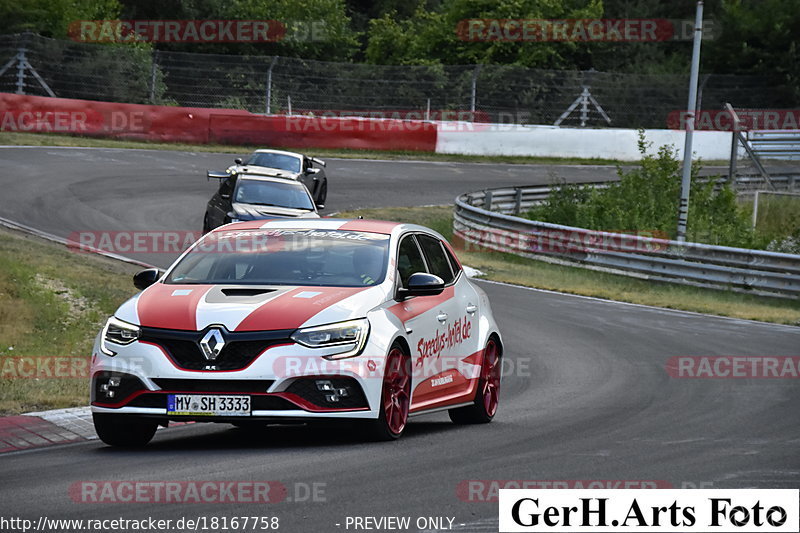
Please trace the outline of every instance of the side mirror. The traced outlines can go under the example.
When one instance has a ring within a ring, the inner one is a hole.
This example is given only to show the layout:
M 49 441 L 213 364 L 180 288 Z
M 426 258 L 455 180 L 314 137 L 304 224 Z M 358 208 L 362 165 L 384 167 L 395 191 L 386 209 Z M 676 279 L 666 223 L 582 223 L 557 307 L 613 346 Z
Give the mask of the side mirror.
M 226 179 L 230 177 L 230 175 L 228 172 L 224 172 L 208 170 L 207 173 L 207 178 L 209 179 L 213 178 L 214 179 Z
M 317 168 L 309 168 L 305 170 L 306 175 L 307 174 L 318 174 L 321 170 Z
M 162 276 L 164 272 L 157 268 L 149 268 L 139 272 L 133 276 L 133 283 L 136 288 L 140 290 L 143 290 L 155 283 Z
M 426 273 L 419 272 L 411 275 L 408 281 L 407 286 L 398 290 L 398 295 L 405 298 L 415 296 L 432 296 L 441 294 L 444 289 L 444 281 L 438 276 Z
M 242 165 L 243 162 L 241 158 L 235 158 L 234 161 L 234 163 L 238 165 Z
M 325 161 L 322 160 L 314 157 L 310 157 L 309 160 L 323 167 L 326 167 L 326 165 Z

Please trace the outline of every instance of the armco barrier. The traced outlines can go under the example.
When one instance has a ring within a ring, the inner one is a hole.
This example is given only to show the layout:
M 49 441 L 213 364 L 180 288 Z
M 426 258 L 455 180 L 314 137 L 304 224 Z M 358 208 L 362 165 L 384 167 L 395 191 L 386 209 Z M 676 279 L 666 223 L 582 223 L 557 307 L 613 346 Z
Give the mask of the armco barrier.
M 480 247 L 537 259 L 568 263 L 588 268 L 659 281 L 789 298 L 800 298 L 800 256 L 796 255 L 675 241 L 591 230 L 529 220 L 508 214 L 520 211 L 520 205 L 527 207 L 546 198 L 550 188 L 536 186 L 512 188 L 492 189 L 464 194 L 455 199 L 454 232 L 456 238 Z
M 388 119 L 374 119 L 347 117 L 310 117 L 299 115 L 280 115 L 262 116 L 249 114 L 245 116 L 216 113 L 210 116 L 209 141 L 224 144 L 251 144 L 271 146 L 333 148 L 415 151 L 434 152 L 436 144 L 437 129 L 435 124 L 429 122 Z
M 432 152 L 436 149 L 437 126 L 429 122 L 418 121 L 273 115 L 257 115 L 244 111 L 129 104 L 43 97 L 0 93 L 0 131 L 63 133 L 113 138 L 168 142 L 240 144 L 303 148 L 307 147 L 418 151 Z

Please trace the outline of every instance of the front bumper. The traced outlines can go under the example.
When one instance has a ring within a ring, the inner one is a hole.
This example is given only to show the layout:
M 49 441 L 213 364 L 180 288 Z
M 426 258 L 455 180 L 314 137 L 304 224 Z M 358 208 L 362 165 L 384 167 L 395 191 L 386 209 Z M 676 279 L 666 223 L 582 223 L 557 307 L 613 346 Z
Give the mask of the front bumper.
M 378 417 L 385 349 L 368 342 L 360 356 L 336 361 L 325 360 L 326 351 L 305 347 L 281 337 L 279 331 L 261 344 L 251 338 L 241 338 L 242 346 L 222 356 L 214 365 L 203 364 L 192 358 L 187 340 L 172 342 L 146 335 L 126 346 L 114 346 L 114 357 L 101 353 L 98 336 L 93 354 L 91 376 L 91 410 L 96 413 L 116 413 L 148 416 L 172 420 L 195 420 L 213 422 L 256 420 L 302 420 L 324 418 L 374 419 Z M 175 415 L 167 412 L 167 399 L 170 394 L 247 395 L 251 397 L 251 416 L 197 416 Z

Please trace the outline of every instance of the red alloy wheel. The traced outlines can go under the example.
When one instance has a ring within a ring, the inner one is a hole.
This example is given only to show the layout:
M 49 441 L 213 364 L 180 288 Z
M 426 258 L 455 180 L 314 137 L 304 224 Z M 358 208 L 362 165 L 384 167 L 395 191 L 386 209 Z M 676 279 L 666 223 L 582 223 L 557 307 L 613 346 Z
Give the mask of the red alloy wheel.
M 499 401 L 499 393 L 501 374 L 501 367 L 497 344 L 492 338 L 488 342 L 484 351 L 481 374 L 481 381 L 483 385 L 481 391 L 485 412 L 489 417 L 493 417 L 498 409 Z
M 406 425 L 409 413 L 411 386 L 410 377 L 405 367 L 405 358 L 403 352 L 398 348 L 394 348 L 388 353 L 386 368 L 383 381 L 383 406 L 386 425 L 393 434 L 398 435 L 402 432 Z

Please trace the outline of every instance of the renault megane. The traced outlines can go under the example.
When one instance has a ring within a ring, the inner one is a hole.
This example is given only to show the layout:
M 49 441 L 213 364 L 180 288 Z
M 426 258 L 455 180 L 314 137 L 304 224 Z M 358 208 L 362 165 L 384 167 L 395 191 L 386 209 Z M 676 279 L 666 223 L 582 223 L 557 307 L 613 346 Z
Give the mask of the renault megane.
M 466 276 L 450 245 L 437 233 L 422 226 L 379 221 L 327 219 L 286 219 L 226 224 L 203 236 L 165 271 L 147 269 L 134 276 L 134 284 L 142 291 L 123 304 L 108 321 L 94 342 L 91 377 L 91 404 L 96 432 L 105 443 L 118 446 L 143 446 L 152 438 L 158 426 L 173 421 L 207 421 L 241 425 L 323 420 L 357 423 L 374 439 L 385 440 L 400 438 L 411 416 L 447 409 L 455 423 L 485 423 L 494 419 L 498 406 L 503 344 L 486 295 Z

